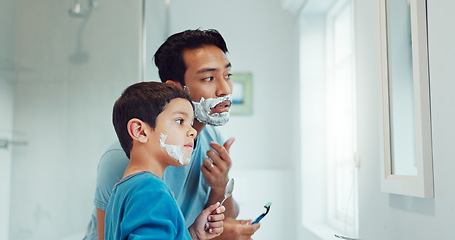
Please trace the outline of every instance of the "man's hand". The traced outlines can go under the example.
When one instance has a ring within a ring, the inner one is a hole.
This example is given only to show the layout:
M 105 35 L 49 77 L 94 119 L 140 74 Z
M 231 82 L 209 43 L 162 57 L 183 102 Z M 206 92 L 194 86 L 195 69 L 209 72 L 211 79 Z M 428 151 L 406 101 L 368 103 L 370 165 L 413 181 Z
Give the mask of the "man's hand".
M 251 236 L 259 229 L 260 225 L 260 223 L 255 224 L 251 225 L 252 220 L 238 220 L 231 218 L 226 218 L 224 219 L 224 223 L 223 225 L 224 229 L 223 233 L 219 236 L 214 239 L 217 240 L 248 240 L 252 239 Z
M 214 149 L 207 151 L 207 155 L 209 158 L 204 159 L 203 165 L 201 166 L 201 170 L 208 184 L 211 188 L 210 194 L 206 206 L 208 206 L 211 204 L 222 201 L 224 197 L 224 191 L 226 186 L 229 179 L 228 175 L 231 165 L 231 159 L 229 153 L 230 148 L 235 140 L 234 138 L 230 138 L 225 142 L 223 146 L 216 143 L 210 143 L 210 146 Z M 237 203 L 233 199 L 233 197 L 229 197 L 223 204 L 226 208 L 225 216 L 234 218 L 237 217 L 239 211 Z
M 201 167 L 201 170 L 205 177 L 208 185 L 212 188 L 212 190 L 218 193 L 222 192 L 224 196 L 224 189 L 229 179 L 228 175 L 231 165 L 231 160 L 229 154 L 229 150 L 235 139 L 231 138 L 227 140 L 223 146 L 213 142 L 210 143 L 210 146 L 214 149 L 207 151 L 208 158 L 205 158 Z

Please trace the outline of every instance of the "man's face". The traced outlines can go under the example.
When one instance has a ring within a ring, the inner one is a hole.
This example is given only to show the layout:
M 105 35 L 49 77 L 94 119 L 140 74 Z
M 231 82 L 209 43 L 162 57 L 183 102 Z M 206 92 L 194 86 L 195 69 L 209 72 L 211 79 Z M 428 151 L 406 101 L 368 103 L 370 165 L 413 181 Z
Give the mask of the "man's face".
M 183 51 L 183 58 L 187 68 L 184 77 L 186 90 L 194 102 L 200 102 L 202 98 L 206 99 L 214 99 L 227 96 L 232 93 L 231 70 L 231 65 L 223 51 L 215 46 L 205 46 L 200 48 L 187 50 Z M 225 113 L 229 111 L 231 104 L 231 100 L 224 100 L 209 109 L 209 115 Z

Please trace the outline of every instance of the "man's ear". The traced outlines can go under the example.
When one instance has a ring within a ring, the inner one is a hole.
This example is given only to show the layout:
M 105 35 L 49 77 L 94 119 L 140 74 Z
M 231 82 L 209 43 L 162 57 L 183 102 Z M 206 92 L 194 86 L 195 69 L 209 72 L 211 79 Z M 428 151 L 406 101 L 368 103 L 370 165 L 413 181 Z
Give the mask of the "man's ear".
M 145 123 L 139 119 L 135 118 L 128 120 L 127 129 L 129 134 L 133 140 L 143 143 L 146 143 L 148 140 L 147 126 L 146 123 Z
M 178 87 L 183 90 L 184 89 L 182 85 L 180 85 L 182 84 L 173 80 L 167 80 L 165 83 L 173 85 Z

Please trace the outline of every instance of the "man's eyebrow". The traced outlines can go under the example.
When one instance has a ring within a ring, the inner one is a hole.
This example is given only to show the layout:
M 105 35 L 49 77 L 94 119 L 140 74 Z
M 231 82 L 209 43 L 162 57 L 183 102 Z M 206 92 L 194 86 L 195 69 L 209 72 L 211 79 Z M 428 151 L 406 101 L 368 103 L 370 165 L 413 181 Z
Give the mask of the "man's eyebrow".
M 198 70 L 196 73 L 198 74 L 208 72 L 216 71 L 218 69 L 214 68 L 205 68 Z
M 216 71 L 217 71 L 217 68 L 205 68 L 198 70 L 196 73 L 198 74 L 207 72 Z M 227 63 L 229 64 L 226 64 L 225 69 L 229 68 L 231 67 L 231 63 Z

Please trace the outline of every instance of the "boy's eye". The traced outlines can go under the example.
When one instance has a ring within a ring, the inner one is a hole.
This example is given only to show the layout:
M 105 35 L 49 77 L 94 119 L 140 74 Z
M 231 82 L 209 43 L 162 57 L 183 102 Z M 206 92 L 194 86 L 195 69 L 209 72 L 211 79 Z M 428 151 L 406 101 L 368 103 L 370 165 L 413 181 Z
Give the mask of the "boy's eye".
M 176 122 L 181 125 L 182 123 L 183 125 L 183 119 L 177 119 Z
M 229 73 L 224 77 L 229 80 L 230 80 L 232 76 L 232 75 L 233 74 Z

